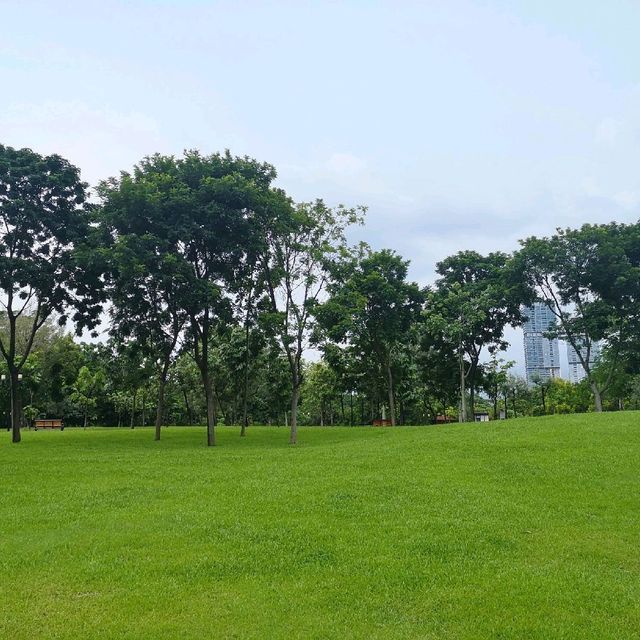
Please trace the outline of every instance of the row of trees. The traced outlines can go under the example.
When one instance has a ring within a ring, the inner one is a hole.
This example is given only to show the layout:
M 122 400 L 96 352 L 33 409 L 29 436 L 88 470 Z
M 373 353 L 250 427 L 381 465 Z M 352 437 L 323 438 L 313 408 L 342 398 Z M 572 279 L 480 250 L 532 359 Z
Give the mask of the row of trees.
M 271 165 L 225 154 L 204 155 L 192 150 L 179 157 L 157 155 L 143 159 L 133 170 L 99 183 L 96 202 L 91 202 L 78 170 L 62 158 L 0 146 L 0 302 L 3 307 L 0 346 L 9 382 L 13 441 L 19 441 L 24 389 L 20 391 L 20 375 L 33 386 L 37 377 L 27 374 L 46 332 L 82 354 L 82 366 L 58 390 L 68 407 L 29 404 L 30 411 L 79 412 L 85 424 L 94 413 L 107 423 L 128 411 L 132 422 L 154 410 L 157 440 L 163 423 L 197 421 L 201 403 L 206 415 L 208 445 L 215 445 L 215 426 L 221 418 L 245 428 L 249 422 L 288 421 L 291 443 L 296 443 L 300 397 L 323 423 L 369 421 L 386 408 L 392 423 L 424 422 L 453 408 L 461 421 L 473 415 L 481 389 L 494 405 L 509 405 L 504 390 L 509 368 L 498 363 L 497 354 L 506 348 L 504 327 L 522 323 L 521 306 L 542 299 L 557 315 L 555 331 L 574 345 L 605 341 L 605 356 L 597 368 L 583 361 L 595 410 L 603 410 L 603 396 L 625 375 L 635 375 L 640 251 L 639 225 L 589 225 L 545 238 L 528 238 L 514 255 L 463 251 L 437 264 L 437 281 L 427 289 L 407 280 L 408 263 L 392 251 L 346 244 L 347 228 L 362 221 L 364 208 L 328 207 L 322 200 L 297 204 L 273 184 L 277 174 Z M 105 309 L 109 314 L 109 343 L 81 347 L 55 332 L 51 322 L 72 323 L 78 332 L 96 327 Z M 312 345 L 322 352 L 321 363 L 306 364 L 303 356 Z M 194 395 L 196 373 L 202 393 Z

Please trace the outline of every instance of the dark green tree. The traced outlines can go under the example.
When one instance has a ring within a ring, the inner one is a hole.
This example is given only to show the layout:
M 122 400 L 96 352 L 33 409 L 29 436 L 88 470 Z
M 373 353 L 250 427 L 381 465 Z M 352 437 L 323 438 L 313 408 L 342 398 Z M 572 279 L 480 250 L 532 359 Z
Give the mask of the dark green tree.
M 268 229 L 267 241 L 260 259 L 267 295 L 264 303 L 263 325 L 270 335 L 276 338 L 288 361 L 291 387 L 290 444 L 297 444 L 297 412 L 301 386 L 303 382 L 303 355 L 309 344 L 309 338 L 313 323 L 313 310 L 325 290 L 332 262 L 343 252 L 346 245 L 345 231 L 348 226 L 359 221 L 363 209 L 331 208 L 319 200 L 312 203 L 297 204 L 292 218 Z
M 505 328 L 509 325 L 516 326 L 522 322 L 520 308 L 524 295 L 523 290 L 519 282 L 508 277 L 509 256 L 500 252 L 493 253 L 483 256 L 474 251 L 462 251 L 435 265 L 439 277 L 427 303 L 427 319 L 433 332 L 440 331 L 443 338 L 456 351 L 459 363 L 461 408 L 459 420 L 464 421 L 468 418 L 466 408 L 466 389 L 470 392 L 471 415 L 473 414 L 478 368 L 485 348 L 491 355 L 509 346 L 503 337 Z
M 88 185 L 81 181 L 79 170 L 59 155 L 42 156 L 28 149 L 19 150 L 0 145 L 0 283 L 2 311 L 7 327 L 7 337 L 0 340 L 0 351 L 7 365 L 11 394 L 12 440 L 19 443 L 21 413 L 19 387 L 19 375 L 30 354 L 37 334 L 47 320 L 55 314 L 62 325 L 70 318 L 79 331 L 97 322 L 102 300 L 102 269 L 88 241 L 91 236 L 92 212 L 86 202 Z M 19 318 L 29 316 L 29 324 L 24 345 L 20 349 L 17 341 L 17 327 Z
M 538 300 L 547 305 L 556 318 L 556 325 L 549 330 L 548 335 L 561 337 L 575 348 L 594 397 L 595 411 L 602 411 L 604 394 L 612 383 L 621 353 L 634 353 L 640 334 L 637 329 L 640 316 L 640 225 L 621 225 L 611 223 L 600 225 L 585 225 L 578 229 L 559 229 L 555 235 L 543 238 L 531 237 L 522 242 L 522 249 L 515 255 L 513 276 L 526 286 L 529 300 Z M 594 343 L 602 340 L 607 348 L 609 370 L 606 374 L 601 367 L 598 377 L 595 375 L 591 355 Z
M 131 174 L 126 173 L 101 183 L 98 190 L 103 202 L 101 217 L 106 259 L 109 269 L 109 292 L 111 303 L 112 335 L 121 341 L 133 339 L 157 365 L 157 403 L 155 425 L 155 439 L 159 441 L 165 417 L 165 391 L 169 370 L 187 319 L 183 303 L 190 275 L 187 263 L 179 257 L 181 235 L 172 216 L 172 190 L 176 184 L 168 178 L 174 166 L 170 160 L 156 157 L 142 161 Z
M 387 250 L 373 252 L 364 244 L 352 255 L 346 257 L 334 267 L 332 280 L 328 288 L 329 298 L 318 309 L 316 315 L 330 340 L 355 346 L 363 353 L 371 355 L 376 368 L 384 375 L 391 423 L 396 425 L 396 395 L 394 375 L 394 362 L 408 340 L 410 330 L 419 317 L 423 301 L 423 294 L 417 284 L 407 281 L 408 262 L 403 260 L 394 252 Z

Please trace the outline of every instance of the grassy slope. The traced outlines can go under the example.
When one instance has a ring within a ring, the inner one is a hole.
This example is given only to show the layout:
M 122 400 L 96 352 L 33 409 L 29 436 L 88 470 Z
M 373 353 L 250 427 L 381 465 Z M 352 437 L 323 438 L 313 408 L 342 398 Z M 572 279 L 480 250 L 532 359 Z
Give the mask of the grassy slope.
M 640 630 L 640 413 L 521 419 L 492 424 L 395 429 L 301 429 L 299 447 L 287 447 L 285 430 L 253 428 L 243 441 L 231 429 L 221 429 L 219 448 L 206 449 L 204 429 L 168 428 L 161 443 L 153 443 L 151 430 L 101 430 L 25 433 L 22 445 L 9 446 L 7 433 L 0 443 L 0 638 L 469 638 L 639 638 Z

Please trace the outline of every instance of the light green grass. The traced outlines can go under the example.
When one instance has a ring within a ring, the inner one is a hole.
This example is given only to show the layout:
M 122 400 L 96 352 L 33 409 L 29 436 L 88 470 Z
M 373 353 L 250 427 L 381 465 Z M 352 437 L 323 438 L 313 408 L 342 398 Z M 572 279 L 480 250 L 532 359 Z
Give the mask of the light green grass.
M 296 447 L 288 447 L 285 429 L 252 428 L 244 440 L 228 427 L 219 430 L 220 447 L 206 449 L 204 429 L 168 428 L 158 444 L 150 431 L 105 429 L 26 432 L 21 445 L 10 445 L 3 431 L 0 443 L 0 638 L 154 638 L 503 638 L 623 639 L 640 637 L 640 413 L 533 418 L 480 425 L 384 429 L 305 428 Z

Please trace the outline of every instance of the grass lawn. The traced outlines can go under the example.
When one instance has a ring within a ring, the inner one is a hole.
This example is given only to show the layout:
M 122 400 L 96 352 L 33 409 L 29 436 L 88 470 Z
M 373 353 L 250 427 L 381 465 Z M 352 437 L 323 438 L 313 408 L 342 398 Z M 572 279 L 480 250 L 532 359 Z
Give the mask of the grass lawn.
M 397 428 L 302 428 L 298 447 L 288 447 L 285 428 L 251 428 L 245 440 L 229 427 L 219 430 L 219 447 L 206 449 L 204 428 L 167 428 L 157 444 L 150 429 L 103 429 L 25 432 L 22 444 L 9 445 L 9 434 L 0 432 L 0 639 L 65 638 L 341 638 L 514 638 L 622 639 L 640 637 L 640 413 L 629 413 L 522 419 L 479 425 Z

